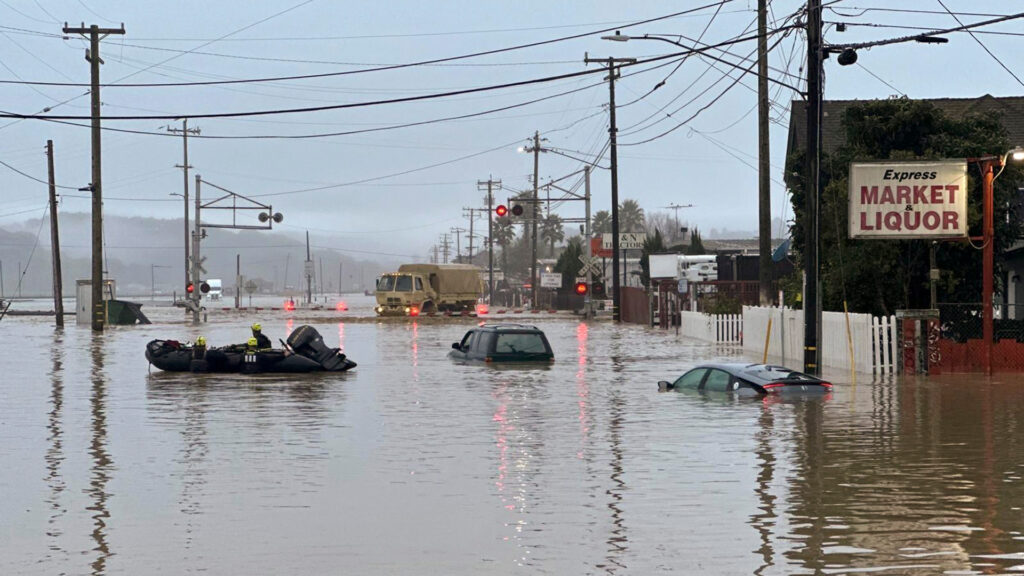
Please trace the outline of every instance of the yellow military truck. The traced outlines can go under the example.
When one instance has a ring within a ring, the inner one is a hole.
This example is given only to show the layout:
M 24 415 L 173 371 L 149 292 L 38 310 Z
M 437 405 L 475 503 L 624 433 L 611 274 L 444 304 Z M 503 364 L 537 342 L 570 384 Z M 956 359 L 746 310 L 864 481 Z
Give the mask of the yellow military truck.
M 404 264 L 395 272 L 382 275 L 378 281 L 376 289 L 376 313 L 381 316 L 403 315 L 408 316 L 438 312 L 472 310 L 484 291 L 479 267 L 463 264 Z

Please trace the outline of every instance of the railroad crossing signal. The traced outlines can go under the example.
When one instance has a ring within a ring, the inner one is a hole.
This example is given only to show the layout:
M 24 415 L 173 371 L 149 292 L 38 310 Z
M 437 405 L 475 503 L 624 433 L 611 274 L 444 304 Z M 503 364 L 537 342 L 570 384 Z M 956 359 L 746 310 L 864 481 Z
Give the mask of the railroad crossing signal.
M 499 217 L 503 217 L 507 215 L 508 213 L 508 208 L 504 205 L 498 205 L 495 209 L 495 214 Z
M 588 257 L 580 254 L 579 259 L 583 265 L 579 272 L 580 275 L 595 274 L 600 273 L 598 258 L 591 256 L 588 261 Z

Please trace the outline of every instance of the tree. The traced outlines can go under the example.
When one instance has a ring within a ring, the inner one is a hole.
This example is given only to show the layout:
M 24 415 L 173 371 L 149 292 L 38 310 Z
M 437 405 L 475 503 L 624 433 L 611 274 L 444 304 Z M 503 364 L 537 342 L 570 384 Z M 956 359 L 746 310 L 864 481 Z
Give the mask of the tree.
M 600 210 L 594 214 L 592 221 L 592 230 L 593 234 L 598 235 L 611 232 L 611 216 L 609 211 L 605 210 Z
M 618 214 L 619 220 L 619 232 L 642 232 L 644 229 L 644 211 L 635 200 L 627 199 L 620 205 Z
M 656 228 L 654 234 L 646 236 L 642 245 L 641 268 L 641 282 L 646 289 L 650 284 L 650 268 L 649 255 L 666 251 L 660 230 Z
M 825 310 L 841 310 L 845 299 L 850 311 L 889 315 L 899 308 L 927 308 L 930 304 L 928 273 L 929 263 L 929 240 L 853 240 L 848 238 L 848 170 L 850 161 L 891 160 L 922 160 L 977 157 L 1004 152 L 1010 147 L 1000 118 L 971 115 L 959 119 L 951 118 L 930 103 L 902 98 L 856 104 L 849 107 L 842 118 L 847 143 L 832 154 L 823 155 L 821 167 L 823 185 L 820 201 L 820 220 L 821 302 Z M 976 302 L 980 300 L 982 273 L 981 252 L 965 243 L 940 242 L 937 251 L 937 264 L 942 273 L 937 289 L 939 302 Z M 994 184 L 996 279 L 1001 276 L 1001 257 L 1005 248 L 1022 236 L 1020 215 L 1012 212 L 1018 188 L 1024 180 L 1021 169 L 1010 165 Z M 981 235 L 982 205 L 981 180 L 976 166 L 970 165 L 968 173 L 968 220 L 971 236 Z M 802 255 L 805 248 L 804 230 L 806 225 L 804 182 L 798 181 L 792 186 L 795 221 L 791 229 L 795 251 Z M 802 154 L 790 159 L 789 172 L 803 173 Z
M 579 272 L 583 265 L 580 258 L 584 251 L 581 237 L 575 236 L 568 241 L 566 248 L 562 252 L 554 267 L 554 271 L 562 273 L 562 287 L 565 288 L 572 286 L 579 275 Z
M 556 214 L 550 214 L 541 221 L 541 237 L 543 241 L 549 243 L 549 257 L 554 257 L 555 244 L 564 240 L 565 236 L 562 219 Z
M 694 228 L 690 234 L 690 243 L 686 250 L 686 254 L 691 255 L 697 255 L 706 254 L 707 252 L 703 245 L 700 233 L 698 229 Z
M 508 247 L 515 237 L 514 227 L 511 218 L 505 217 L 501 218 L 495 218 L 492 224 L 492 232 L 493 236 L 492 241 L 501 247 L 501 255 L 500 263 L 502 272 L 509 273 L 508 266 Z

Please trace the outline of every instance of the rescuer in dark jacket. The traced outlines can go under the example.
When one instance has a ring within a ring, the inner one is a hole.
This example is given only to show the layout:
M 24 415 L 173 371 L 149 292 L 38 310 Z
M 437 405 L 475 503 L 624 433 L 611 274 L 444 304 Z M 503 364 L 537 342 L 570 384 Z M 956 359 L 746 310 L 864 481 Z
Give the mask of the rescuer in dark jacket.
M 255 323 L 251 325 L 252 335 L 257 341 L 257 349 L 268 349 L 272 348 L 272 343 L 270 339 L 262 333 L 260 323 Z

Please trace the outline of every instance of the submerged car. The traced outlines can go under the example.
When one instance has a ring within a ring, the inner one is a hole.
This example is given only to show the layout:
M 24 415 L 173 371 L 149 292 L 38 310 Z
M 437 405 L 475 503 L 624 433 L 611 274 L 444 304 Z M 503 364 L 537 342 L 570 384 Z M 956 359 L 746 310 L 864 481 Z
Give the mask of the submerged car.
M 554 360 L 553 351 L 544 333 L 534 326 L 519 324 L 484 324 L 468 331 L 461 341 L 453 343 L 449 357 L 456 360 L 480 361 L 489 363 L 510 362 L 549 362 Z
M 831 392 L 832 384 L 816 377 L 781 366 L 761 364 L 727 363 L 711 363 L 698 366 L 688 371 L 673 382 L 663 381 L 658 382 L 660 391 L 677 390 L 693 390 L 713 392 L 723 392 L 749 396 L 760 396 L 770 394 L 785 394 L 798 393 L 821 394 Z

